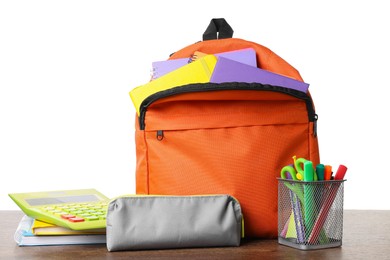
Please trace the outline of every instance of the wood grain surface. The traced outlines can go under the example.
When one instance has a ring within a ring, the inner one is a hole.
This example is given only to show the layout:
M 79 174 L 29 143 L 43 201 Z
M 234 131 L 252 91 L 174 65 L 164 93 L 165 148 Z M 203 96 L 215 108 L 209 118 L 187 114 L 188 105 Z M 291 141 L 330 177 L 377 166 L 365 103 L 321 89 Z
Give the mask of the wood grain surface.
M 19 222 L 23 215 L 22 211 L 0 211 L 1 222 L 0 241 L 0 259 L 114 259 L 226 259 L 330 259 L 334 260 L 339 259 L 371 259 L 375 260 L 384 259 L 390 259 L 390 211 L 377 211 L 345 210 L 344 215 L 343 246 L 336 248 L 307 251 L 303 251 L 278 244 L 277 240 L 247 239 L 242 241 L 241 247 L 211 248 L 197 248 L 187 249 L 165 250 L 128 251 L 120 252 L 108 252 L 105 245 L 93 245 L 49 246 L 19 247 L 15 242 L 13 236 Z

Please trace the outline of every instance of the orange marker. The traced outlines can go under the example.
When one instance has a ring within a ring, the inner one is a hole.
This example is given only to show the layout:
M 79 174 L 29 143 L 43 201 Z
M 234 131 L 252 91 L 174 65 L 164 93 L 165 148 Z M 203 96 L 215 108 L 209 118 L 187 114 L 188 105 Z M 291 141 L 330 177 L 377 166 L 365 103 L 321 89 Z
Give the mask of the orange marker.
M 332 170 L 332 166 L 330 165 L 325 165 L 324 176 L 324 180 L 331 180 Z

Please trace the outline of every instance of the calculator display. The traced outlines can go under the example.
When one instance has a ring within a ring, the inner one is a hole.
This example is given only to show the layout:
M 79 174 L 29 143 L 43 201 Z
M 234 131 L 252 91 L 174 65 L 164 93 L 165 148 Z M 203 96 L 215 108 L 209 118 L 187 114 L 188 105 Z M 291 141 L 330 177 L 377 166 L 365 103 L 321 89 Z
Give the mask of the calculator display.
M 100 201 L 98 197 L 94 195 L 79 195 L 75 196 L 71 196 L 51 197 L 35 198 L 25 199 L 26 202 L 31 206 L 49 205 L 53 204 L 68 203 L 74 203 L 91 202 L 95 202 Z

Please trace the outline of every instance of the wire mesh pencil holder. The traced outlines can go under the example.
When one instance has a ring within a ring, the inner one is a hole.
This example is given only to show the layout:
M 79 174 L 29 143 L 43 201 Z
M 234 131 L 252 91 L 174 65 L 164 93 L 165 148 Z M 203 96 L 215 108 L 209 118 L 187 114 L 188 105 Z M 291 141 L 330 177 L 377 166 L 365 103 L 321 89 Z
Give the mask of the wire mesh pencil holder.
M 278 241 L 280 244 L 303 250 L 310 250 L 337 247 L 342 246 L 343 222 L 343 210 L 344 180 L 317 181 L 309 182 L 288 180 L 278 178 Z

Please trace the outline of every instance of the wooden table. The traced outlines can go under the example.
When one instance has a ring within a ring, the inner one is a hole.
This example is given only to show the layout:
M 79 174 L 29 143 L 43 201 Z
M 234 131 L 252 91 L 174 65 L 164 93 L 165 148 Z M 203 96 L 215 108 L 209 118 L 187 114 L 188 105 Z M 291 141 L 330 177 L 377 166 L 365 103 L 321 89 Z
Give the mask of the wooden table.
M 18 247 L 14 241 L 13 236 L 19 221 L 24 214 L 20 211 L 0 211 L 1 222 L 0 235 L 0 259 L 105 259 L 127 259 L 131 258 L 142 259 L 299 259 L 303 258 L 308 259 L 371 259 L 375 260 L 384 259 L 390 259 L 390 211 L 370 211 L 346 210 L 344 213 L 344 224 L 343 243 L 342 247 L 310 251 L 303 251 L 278 244 L 277 240 L 244 240 L 240 247 L 163 250 L 108 252 L 105 245 L 61 246 L 50 246 Z

